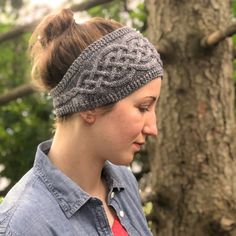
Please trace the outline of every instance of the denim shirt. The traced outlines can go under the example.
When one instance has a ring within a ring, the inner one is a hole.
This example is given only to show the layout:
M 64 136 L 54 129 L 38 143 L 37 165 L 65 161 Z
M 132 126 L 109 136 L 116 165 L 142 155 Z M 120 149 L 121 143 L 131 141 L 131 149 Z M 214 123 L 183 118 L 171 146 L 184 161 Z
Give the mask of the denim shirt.
M 65 175 L 51 163 L 46 153 L 50 150 L 51 141 L 47 141 L 40 144 L 37 149 L 35 161 L 33 166 L 9 192 L 0 206 L 0 235 L 23 236 L 84 236 L 88 235 L 93 236 L 99 235 L 104 236 L 112 236 L 112 232 L 102 204 L 101 200 L 91 196 L 83 190 L 68 177 Z M 102 173 L 107 183 L 109 189 L 108 200 L 108 205 L 114 209 L 121 223 L 131 236 L 145 236 L 152 235 L 149 229 L 145 218 L 143 214 L 136 180 L 132 173 L 127 167 L 114 165 L 106 161 Z

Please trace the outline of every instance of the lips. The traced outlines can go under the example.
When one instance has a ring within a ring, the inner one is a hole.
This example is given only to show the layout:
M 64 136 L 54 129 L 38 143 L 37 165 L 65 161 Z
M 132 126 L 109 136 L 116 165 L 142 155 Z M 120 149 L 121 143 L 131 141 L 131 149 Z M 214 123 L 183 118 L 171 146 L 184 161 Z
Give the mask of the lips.
M 145 142 L 134 142 L 133 144 L 136 150 L 136 151 L 140 151 L 141 148 L 144 143 Z
M 144 145 L 146 143 L 144 141 L 140 141 L 140 142 L 137 141 L 133 143 L 140 145 Z

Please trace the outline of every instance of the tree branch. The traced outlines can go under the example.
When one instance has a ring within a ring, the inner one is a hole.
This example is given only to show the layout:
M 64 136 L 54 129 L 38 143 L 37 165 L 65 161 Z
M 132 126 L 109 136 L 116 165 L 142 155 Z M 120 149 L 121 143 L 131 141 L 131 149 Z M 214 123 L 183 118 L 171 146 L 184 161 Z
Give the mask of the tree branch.
M 5 33 L 1 34 L 0 35 L 0 43 L 1 43 L 14 38 L 26 32 L 28 32 L 34 29 L 34 28 L 38 23 L 41 19 L 32 22 L 28 24 L 17 26 L 11 30 Z M 89 0 L 91 1 L 86 1 L 82 3 L 78 4 L 75 4 L 71 5 L 70 9 L 76 12 L 77 11 L 84 11 L 96 6 L 99 5 L 111 2 L 114 0 Z
M 9 102 L 18 98 L 20 98 L 33 93 L 37 90 L 30 84 L 26 84 L 21 86 L 20 86 L 14 89 L 13 90 L 2 95 L 0 95 L 0 105 L 4 105 Z
M 37 25 L 38 21 L 34 21 L 34 22 L 19 26 L 17 26 L 11 30 L 5 33 L 0 34 L 0 43 L 1 43 L 8 40 L 13 39 L 18 36 L 22 35 L 22 34 L 32 30 L 36 25 Z
M 103 4 L 112 2 L 114 0 L 92 0 L 88 1 L 84 1 L 84 2 L 79 4 L 75 4 L 71 5 L 70 9 L 73 11 L 82 11 L 89 10 L 89 9 L 99 5 L 102 5 Z
M 231 36 L 236 33 L 236 23 L 233 23 L 224 30 L 220 30 L 216 31 L 209 35 L 204 37 L 201 41 L 201 46 L 205 48 L 210 48 L 208 47 L 214 46 L 225 39 L 226 38 Z

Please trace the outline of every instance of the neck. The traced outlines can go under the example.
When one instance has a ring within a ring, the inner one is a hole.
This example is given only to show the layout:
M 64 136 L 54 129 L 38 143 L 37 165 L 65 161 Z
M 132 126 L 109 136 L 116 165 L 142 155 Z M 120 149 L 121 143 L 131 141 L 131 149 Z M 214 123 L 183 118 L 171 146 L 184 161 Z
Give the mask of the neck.
M 62 123 L 64 124 L 58 126 L 55 135 L 53 139 L 52 145 L 48 155 L 54 165 L 62 171 L 66 175 L 82 188 L 86 192 L 93 196 L 99 197 L 104 191 L 104 184 L 101 175 L 104 162 L 98 159 L 93 152 L 91 146 L 91 141 L 87 134 L 85 129 L 84 132 L 80 129 L 78 124 L 75 126 L 71 126 L 70 124 L 66 124 Z M 80 132 L 77 131 L 80 130 Z

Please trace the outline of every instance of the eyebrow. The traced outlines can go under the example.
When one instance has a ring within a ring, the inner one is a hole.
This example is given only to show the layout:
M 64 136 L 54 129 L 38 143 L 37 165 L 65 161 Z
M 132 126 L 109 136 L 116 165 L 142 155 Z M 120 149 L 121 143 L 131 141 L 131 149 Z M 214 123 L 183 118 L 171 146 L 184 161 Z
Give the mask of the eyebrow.
M 147 96 L 143 98 L 149 98 L 153 101 L 151 101 L 153 104 L 157 99 L 156 106 L 158 106 L 158 105 L 160 101 L 160 97 L 159 95 L 158 100 L 157 97 L 153 96 Z
M 153 100 L 151 101 L 156 101 L 156 97 L 152 96 L 147 96 L 143 98 L 151 98 Z

